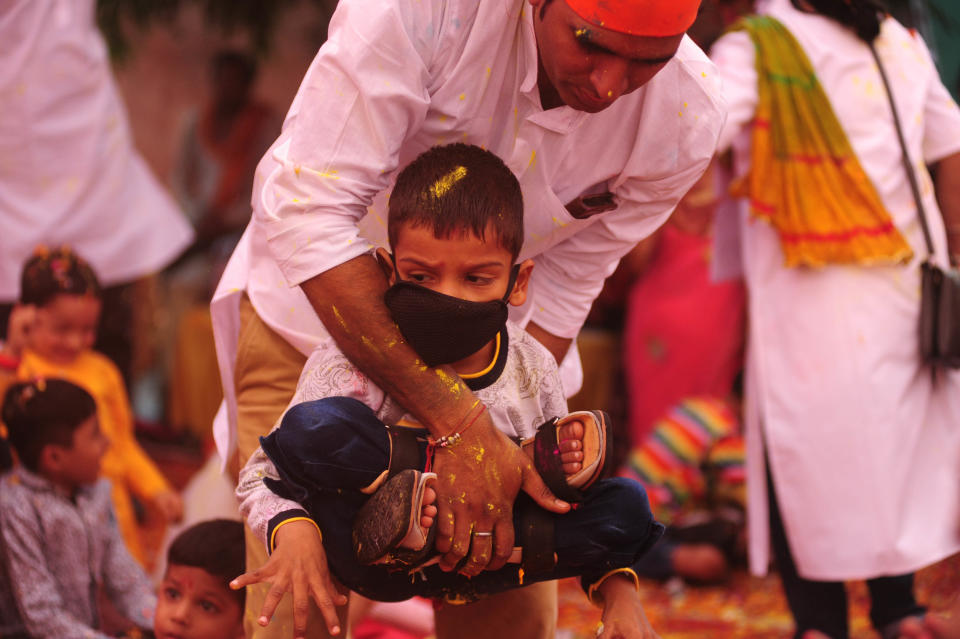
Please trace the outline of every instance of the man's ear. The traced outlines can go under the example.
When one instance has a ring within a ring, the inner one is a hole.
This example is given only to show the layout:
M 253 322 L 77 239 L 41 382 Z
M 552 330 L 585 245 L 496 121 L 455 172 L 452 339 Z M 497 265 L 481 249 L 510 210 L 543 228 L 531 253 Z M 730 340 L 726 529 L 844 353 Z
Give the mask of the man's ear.
M 544 0 L 528 0 L 529 3 L 533 9 L 535 9 L 539 7 L 539 6 L 543 4 Z
M 534 264 L 533 259 L 528 259 L 520 264 L 514 287 L 507 301 L 510 305 L 517 306 L 524 304 L 527 298 L 527 291 Z
M 395 276 L 396 272 L 392 255 L 384 248 L 377 248 L 375 254 L 377 261 L 389 283 L 392 286 L 395 282 Z

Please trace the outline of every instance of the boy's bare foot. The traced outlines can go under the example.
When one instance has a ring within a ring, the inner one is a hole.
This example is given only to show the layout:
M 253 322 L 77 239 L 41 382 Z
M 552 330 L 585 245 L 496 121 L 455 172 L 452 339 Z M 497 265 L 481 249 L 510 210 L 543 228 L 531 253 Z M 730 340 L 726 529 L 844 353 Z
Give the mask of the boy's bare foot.
M 432 486 L 427 486 L 424 490 L 420 520 L 420 525 L 425 531 L 430 529 L 434 522 L 437 514 L 437 508 L 435 504 L 437 496 L 435 491 Z
M 564 472 L 569 476 L 577 473 L 583 468 L 583 440 L 585 432 L 585 428 L 582 422 L 578 420 L 574 420 L 559 426 L 558 431 L 558 438 Z M 530 458 L 534 459 L 534 446 L 524 446 L 524 450 Z

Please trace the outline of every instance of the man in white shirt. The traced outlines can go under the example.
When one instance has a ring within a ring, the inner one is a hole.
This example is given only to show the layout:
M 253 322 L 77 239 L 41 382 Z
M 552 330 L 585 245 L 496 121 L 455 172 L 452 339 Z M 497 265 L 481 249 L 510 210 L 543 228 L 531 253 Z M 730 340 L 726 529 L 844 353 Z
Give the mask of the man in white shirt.
M 471 392 L 450 371 L 425 367 L 402 339 L 381 300 L 387 284 L 369 251 L 384 236 L 385 198 L 394 172 L 428 147 L 458 140 L 480 145 L 498 154 L 519 178 L 524 193 L 526 238 L 520 258 L 536 260 L 529 302 L 512 316 L 562 361 L 598 292 L 625 252 L 660 225 L 709 163 L 725 113 L 713 66 L 684 33 L 695 17 L 700 0 L 348 0 L 341 2 L 329 26 L 329 39 L 313 62 L 290 109 L 281 136 L 260 163 L 254 187 L 254 215 L 211 303 L 226 403 L 215 433 L 224 458 L 244 462 L 287 405 L 306 355 L 317 343 L 331 338 L 352 361 L 438 437 L 456 432 L 474 400 Z M 562 513 L 569 506 L 554 500 L 518 449 L 484 418 L 462 436 L 488 451 L 482 464 L 495 465 L 502 481 L 495 486 L 479 481 L 481 462 L 442 452 L 436 460 L 440 483 L 437 548 L 446 553 L 442 566 L 469 574 L 502 566 L 514 542 L 509 507 L 521 486 L 546 508 Z M 303 636 L 309 589 L 331 631 L 338 625 L 320 542 L 309 522 L 295 522 L 279 530 L 274 554 L 257 577 L 275 584 L 271 592 L 248 591 L 249 618 L 266 622 L 286 589 L 294 589 L 295 636 Z M 497 597 L 454 610 L 457 621 L 448 626 L 440 614 L 437 632 L 525 637 L 554 636 L 556 589 L 511 613 Z M 604 637 L 626 630 L 626 636 L 651 636 L 630 581 L 617 576 L 604 583 L 603 596 L 613 599 L 630 590 L 616 618 L 605 619 Z M 579 367 L 574 353 L 565 360 L 567 394 L 577 390 Z M 266 556 L 261 548 L 250 548 L 248 566 L 259 567 Z M 473 531 L 495 533 L 473 538 Z

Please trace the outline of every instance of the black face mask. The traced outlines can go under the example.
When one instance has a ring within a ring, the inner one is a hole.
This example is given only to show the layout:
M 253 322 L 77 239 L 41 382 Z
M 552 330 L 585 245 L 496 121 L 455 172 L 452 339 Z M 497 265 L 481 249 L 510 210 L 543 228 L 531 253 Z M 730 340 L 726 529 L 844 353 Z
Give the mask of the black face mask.
M 511 271 L 506 294 L 501 299 L 484 302 L 469 301 L 439 293 L 411 281 L 402 281 L 394 265 L 397 282 L 385 292 L 384 301 L 405 339 L 427 365 L 432 367 L 458 361 L 476 352 L 496 337 L 505 324 L 508 315 L 507 302 L 514 287 L 520 266 L 515 264 Z

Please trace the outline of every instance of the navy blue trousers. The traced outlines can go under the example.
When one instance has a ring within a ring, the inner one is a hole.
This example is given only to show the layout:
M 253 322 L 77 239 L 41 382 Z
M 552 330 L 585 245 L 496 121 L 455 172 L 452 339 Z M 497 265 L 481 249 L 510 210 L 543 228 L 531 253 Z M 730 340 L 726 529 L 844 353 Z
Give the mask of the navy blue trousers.
M 357 513 L 368 497 L 359 491 L 370 484 L 389 466 L 390 442 L 386 427 L 367 406 L 351 398 L 332 397 L 295 405 L 286 413 L 279 428 L 260 440 L 263 449 L 276 466 L 281 481 L 266 480 L 269 487 L 277 494 L 300 503 L 321 528 L 330 569 L 341 583 L 369 598 L 383 601 L 402 600 L 414 596 L 469 600 L 534 582 L 578 576 L 586 589 L 611 570 L 635 566 L 643 554 L 662 536 L 663 526 L 654 520 L 644 488 L 634 480 L 618 478 L 600 480 L 588 489 L 580 506 L 566 514 L 546 514 L 552 523 L 556 564 L 553 569 L 536 574 L 521 571 L 516 563 L 469 578 L 431 565 L 414 575 L 377 565 L 359 565 L 352 548 L 352 526 Z M 514 506 L 514 526 L 517 531 L 521 510 L 540 507 L 522 493 Z M 420 449 L 420 470 L 426 463 L 426 431 Z

